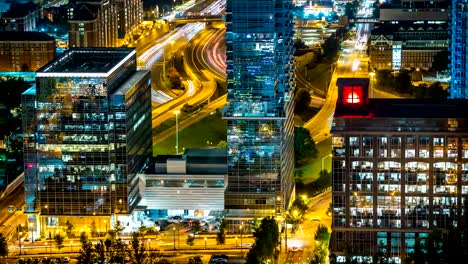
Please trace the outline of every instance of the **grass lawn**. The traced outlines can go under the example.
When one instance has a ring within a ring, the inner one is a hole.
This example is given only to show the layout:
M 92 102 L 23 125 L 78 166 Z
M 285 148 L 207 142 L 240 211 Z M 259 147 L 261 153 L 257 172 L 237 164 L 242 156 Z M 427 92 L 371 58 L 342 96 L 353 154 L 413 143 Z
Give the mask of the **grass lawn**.
M 223 140 L 226 141 L 227 125 L 226 120 L 222 120 L 221 113 L 216 113 L 216 114 L 208 116 L 196 123 L 182 130 L 179 130 L 179 152 L 183 152 L 183 148 L 194 148 L 213 147 L 217 145 L 219 141 Z M 175 145 L 176 143 L 175 134 L 161 142 L 153 145 L 153 155 L 175 154 Z M 211 144 L 206 144 L 208 140 Z
M 301 167 L 295 169 L 303 171 L 303 181 L 305 185 L 314 181 L 319 178 L 319 173 L 322 168 L 322 158 L 324 158 L 323 161 L 324 165 L 324 169 L 330 172 L 331 170 L 331 157 L 327 157 L 328 154 L 331 154 L 331 138 L 327 138 L 327 139 L 321 142 L 316 145 L 318 152 L 317 158 L 311 160 L 306 164 Z

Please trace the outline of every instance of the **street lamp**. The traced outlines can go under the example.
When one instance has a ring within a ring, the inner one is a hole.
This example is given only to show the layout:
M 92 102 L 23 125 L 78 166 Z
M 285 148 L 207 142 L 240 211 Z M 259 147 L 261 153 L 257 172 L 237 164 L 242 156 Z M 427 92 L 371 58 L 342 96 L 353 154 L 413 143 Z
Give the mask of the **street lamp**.
M 239 227 L 240 231 L 240 244 L 241 254 L 242 252 L 243 247 L 242 242 L 243 228 L 243 223 L 241 223 Z
M 329 157 L 332 157 L 332 154 L 329 154 L 323 157 L 322 158 L 322 167 L 321 171 L 325 170 L 324 169 L 324 160 Z
M 148 253 L 150 250 L 150 245 L 151 239 L 148 239 Z
M 48 242 L 45 242 L 45 249 L 47 255 Z
M 72 254 L 73 250 L 73 240 L 70 240 L 70 251 Z
M 373 98 L 374 96 L 374 91 L 373 93 L 374 87 L 374 78 L 376 74 L 375 75 L 375 71 L 374 73 L 373 71 L 369 73 L 369 75 L 371 79 L 371 83 L 370 87 L 371 95 L 370 97 Z
M 105 228 L 106 232 L 107 235 L 108 232 L 107 221 L 108 220 L 104 219 Z
M 238 246 L 237 242 L 238 238 L 236 235 L 235 240 L 235 244 L 236 250 Z
M 180 110 L 175 110 L 174 112 L 176 119 L 176 155 L 178 155 L 179 140 L 178 139 L 178 115 L 180 114 Z
M 205 251 L 207 248 L 207 239 L 205 236 L 204 240 L 205 246 Z
M 19 255 L 23 254 L 22 253 L 22 250 L 21 252 L 22 248 L 21 239 L 23 232 L 19 232 L 18 243 L 19 241 L 19 251 L 20 249 Z
M 176 250 L 176 236 L 175 229 L 177 228 L 173 227 L 173 249 Z

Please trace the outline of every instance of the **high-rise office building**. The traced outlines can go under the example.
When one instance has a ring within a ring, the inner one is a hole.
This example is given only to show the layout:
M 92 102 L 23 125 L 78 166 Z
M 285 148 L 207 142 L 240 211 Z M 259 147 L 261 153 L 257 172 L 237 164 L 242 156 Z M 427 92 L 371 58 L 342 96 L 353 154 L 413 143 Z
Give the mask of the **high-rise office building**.
M 94 225 L 101 232 L 118 218 L 122 223 L 140 201 L 137 173 L 143 170 L 152 154 L 151 133 L 151 92 L 149 71 L 136 71 L 136 53 L 135 49 L 119 48 L 71 48 L 61 56 L 37 71 L 36 84 L 22 95 L 23 117 L 25 190 L 25 212 L 30 214 L 29 219 L 34 233 L 48 235 L 52 232 L 63 230 L 67 220 L 74 225 L 77 233 Z
M 468 39 L 468 0 L 452 0 L 451 17 L 451 30 L 452 28 L 451 37 L 451 85 L 449 90 L 450 98 L 468 98 L 468 84 L 467 80 L 468 62 L 468 49 L 467 45 Z
M 468 226 L 468 148 L 468 105 L 465 99 L 369 99 L 367 95 L 369 79 L 342 78 L 338 79 L 339 93 L 332 128 L 333 167 L 332 174 L 332 205 L 333 209 L 332 232 L 330 247 L 333 258 L 330 263 L 352 263 L 351 257 L 359 263 L 380 253 L 391 258 L 397 263 L 406 263 L 405 258 L 416 252 L 418 243 L 427 244 L 434 230 L 440 230 L 446 236 L 450 227 L 456 227 L 462 233 Z
M 140 24 L 143 20 L 143 0 L 112 0 L 117 5 L 118 19 L 118 25 L 119 39 L 124 38 L 126 34 L 128 37 L 132 37 L 132 31 L 136 30 Z
M 290 202 L 294 189 L 294 160 L 293 141 L 294 133 L 293 116 L 294 78 L 293 39 L 292 0 L 227 0 L 226 12 L 227 78 L 228 103 L 222 116 L 227 120 L 228 167 L 228 182 L 225 194 L 225 208 L 226 218 L 231 225 L 238 225 L 247 220 L 259 219 L 268 216 L 281 215 Z
M 75 0 L 70 2 L 68 11 L 69 27 L 69 47 L 118 47 L 118 6 L 112 0 Z

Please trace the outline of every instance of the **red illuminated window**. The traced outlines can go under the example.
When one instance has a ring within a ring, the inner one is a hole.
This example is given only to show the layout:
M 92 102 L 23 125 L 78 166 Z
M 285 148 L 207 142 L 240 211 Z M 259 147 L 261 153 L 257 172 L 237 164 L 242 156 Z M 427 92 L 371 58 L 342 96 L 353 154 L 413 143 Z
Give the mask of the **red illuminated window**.
M 363 91 L 362 86 L 345 86 L 344 85 L 342 94 L 343 96 L 343 103 L 346 104 L 361 104 L 363 99 Z

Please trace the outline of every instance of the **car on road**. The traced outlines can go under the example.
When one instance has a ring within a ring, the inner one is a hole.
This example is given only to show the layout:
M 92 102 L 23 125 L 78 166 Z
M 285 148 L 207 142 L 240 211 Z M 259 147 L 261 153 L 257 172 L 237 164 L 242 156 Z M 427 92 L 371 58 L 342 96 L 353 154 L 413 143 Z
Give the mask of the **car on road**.
M 302 251 L 302 248 L 300 247 L 294 246 L 290 248 L 290 252 L 291 251 L 293 252 Z

